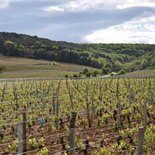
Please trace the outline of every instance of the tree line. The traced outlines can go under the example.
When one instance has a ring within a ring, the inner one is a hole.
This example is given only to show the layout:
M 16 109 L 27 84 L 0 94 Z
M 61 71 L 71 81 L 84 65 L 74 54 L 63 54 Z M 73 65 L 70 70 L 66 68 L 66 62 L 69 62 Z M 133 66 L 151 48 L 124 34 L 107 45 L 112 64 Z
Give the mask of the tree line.
M 40 38 L 36 36 L 31 36 L 23 34 L 10 33 L 4 32 L 0 32 L 0 54 L 8 56 L 13 56 L 29 58 L 38 59 L 42 59 L 55 61 L 71 63 L 89 66 L 101 69 L 106 73 L 104 74 L 114 71 L 116 72 L 122 70 L 122 69 L 128 72 L 149 68 L 155 68 L 155 45 L 143 44 L 81 44 L 71 43 L 60 41 L 53 41 L 48 39 Z

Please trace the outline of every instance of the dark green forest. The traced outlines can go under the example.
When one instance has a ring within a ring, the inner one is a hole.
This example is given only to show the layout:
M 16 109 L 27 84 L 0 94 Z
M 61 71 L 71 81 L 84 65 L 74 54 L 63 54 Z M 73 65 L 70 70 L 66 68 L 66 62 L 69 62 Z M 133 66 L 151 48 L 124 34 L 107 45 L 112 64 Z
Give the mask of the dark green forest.
M 123 69 L 127 72 L 131 72 L 133 71 L 151 68 L 155 68 L 155 45 L 145 44 L 83 44 L 71 43 L 60 41 L 54 41 L 47 39 L 39 38 L 36 36 L 31 36 L 23 34 L 10 33 L 4 32 L 0 32 L 0 54 L 8 56 L 13 56 L 29 58 L 38 59 L 42 59 L 55 61 L 71 63 L 83 65 L 90 66 L 101 69 L 106 73 L 109 73 L 113 71 L 117 72 Z

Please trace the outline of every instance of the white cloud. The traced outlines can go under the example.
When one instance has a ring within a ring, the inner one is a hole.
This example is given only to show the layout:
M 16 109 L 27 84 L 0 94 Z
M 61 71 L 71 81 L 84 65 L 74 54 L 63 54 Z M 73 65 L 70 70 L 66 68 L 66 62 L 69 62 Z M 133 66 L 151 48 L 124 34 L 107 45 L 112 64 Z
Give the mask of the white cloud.
M 153 19 L 153 17 L 149 19 L 150 21 L 149 25 L 147 22 L 147 18 L 145 21 L 144 19 L 140 20 L 139 21 L 135 19 L 135 20 L 127 22 L 123 24 L 109 27 L 109 28 L 97 30 L 90 34 L 86 35 L 83 39 L 83 41 L 89 42 L 102 43 L 151 43 L 149 44 L 155 43 L 155 16 Z
M 59 6 L 51 6 L 43 9 L 48 12 L 60 12 L 64 11 L 64 8 L 62 8 Z
M 8 7 L 10 4 L 10 3 L 15 2 L 22 1 L 20 0 L 0 0 L 0 9 L 4 9 Z
M 44 11 L 51 12 L 55 11 L 53 10 L 55 9 L 50 9 L 52 8 L 56 8 L 62 11 L 75 11 L 84 10 L 88 8 L 93 7 L 89 0 L 80 0 L 82 1 L 78 0 L 74 0 L 76 1 L 71 1 L 67 3 L 61 5 L 51 6 L 44 8 Z M 54 10 L 56 11 L 58 11 L 58 10 Z
M 10 0 L 0 0 L 0 9 L 2 9 L 7 8 L 10 2 Z
M 57 40 L 75 41 L 100 42 L 110 43 L 108 42 L 146 42 L 151 43 L 155 42 L 155 18 L 154 14 L 155 10 L 155 0 L 0 0 L 0 11 L 2 8 L 4 13 L 5 14 L 1 15 L 0 24 L 4 31 L 14 31 L 18 32 L 20 28 L 19 27 L 20 23 L 24 23 L 21 29 L 21 32 L 30 32 L 30 28 L 32 32 L 36 32 L 36 28 L 35 24 L 39 26 L 39 30 L 36 34 L 42 33 L 42 36 L 48 36 L 52 38 L 52 40 L 54 36 Z M 40 27 L 45 27 L 50 25 L 50 29 L 47 28 L 41 32 Z M 58 16 L 52 12 L 61 12 Z M 16 5 L 17 2 L 21 2 L 23 5 Z M 124 22 L 126 21 L 130 21 L 120 25 L 115 25 Z M 50 13 L 48 14 L 43 12 L 41 9 Z M 30 24 L 29 25 L 30 21 L 34 21 L 34 24 Z M 137 8 L 125 9 L 131 7 L 139 7 Z M 102 28 L 107 27 L 106 30 Z M 132 19 L 136 17 L 138 19 Z M 12 7 L 8 7 L 12 5 Z M 44 8 L 44 6 L 48 6 Z M 10 21 L 12 22 L 10 25 Z M 67 12 L 69 13 L 62 13 Z M 77 12 L 79 13 L 72 13 Z
M 70 1 L 60 5 L 55 6 L 51 6 L 44 8 L 44 12 L 45 11 L 49 12 L 58 11 L 57 9 L 49 9 L 52 7 L 58 8 L 64 11 L 78 11 L 90 9 L 95 9 L 111 8 L 122 9 L 131 7 L 135 7 L 139 6 L 144 7 L 155 7 L 155 2 L 154 2 L 151 0 L 128 0 L 124 1 L 124 0 L 93 0 L 72 0 Z
M 154 2 L 150 0 L 135 0 L 137 1 L 133 0 L 129 0 L 131 1 L 127 0 L 127 2 L 122 3 L 122 2 L 117 4 L 116 7 L 118 9 L 123 9 L 131 7 L 139 7 L 137 6 L 144 7 L 155 7 L 155 2 Z
M 143 26 L 146 27 L 144 28 L 151 31 L 155 31 L 155 25 L 151 24 L 147 24 Z

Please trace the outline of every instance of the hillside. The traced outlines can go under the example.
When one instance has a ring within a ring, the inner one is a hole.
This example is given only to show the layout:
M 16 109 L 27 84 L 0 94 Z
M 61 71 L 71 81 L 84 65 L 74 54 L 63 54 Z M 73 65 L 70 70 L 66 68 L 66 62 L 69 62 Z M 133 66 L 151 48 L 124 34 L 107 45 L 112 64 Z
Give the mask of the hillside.
M 31 36 L 23 34 L 9 33 L 2 32 L 0 35 L 0 53 L 7 56 L 26 57 L 24 58 L 40 59 L 56 61 L 60 62 L 64 62 L 83 65 L 90 66 L 97 68 L 105 70 L 105 73 L 113 71 L 117 72 L 122 69 L 128 72 L 139 70 L 155 68 L 155 45 L 143 44 L 79 44 L 57 41 L 52 41 L 48 39 L 39 38 L 36 36 Z
M 87 66 L 78 65 L 74 64 L 62 63 L 55 62 L 44 60 L 36 60 L 32 59 L 15 57 L 11 56 L 4 56 L 0 55 L 0 65 L 2 65 L 2 64 L 6 66 L 6 68 L 5 72 L 1 73 L 0 74 L 0 78 L 19 78 L 38 77 L 63 77 L 66 75 L 71 76 L 78 75 L 80 71 L 81 73 L 86 67 Z M 90 72 L 92 72 L 97 69 L 91 67 L 87 67 L 87 69 L 89 69 Z
M 155 69 L 144 69 L 146 70 L 142 70 L 131 72 L 125 75 L 128 76 L 138 76 L 136 77 L 141 76 L 147 76 L 145 75 L 152 77 L 150 76 L 154 76 L 155 74 Z

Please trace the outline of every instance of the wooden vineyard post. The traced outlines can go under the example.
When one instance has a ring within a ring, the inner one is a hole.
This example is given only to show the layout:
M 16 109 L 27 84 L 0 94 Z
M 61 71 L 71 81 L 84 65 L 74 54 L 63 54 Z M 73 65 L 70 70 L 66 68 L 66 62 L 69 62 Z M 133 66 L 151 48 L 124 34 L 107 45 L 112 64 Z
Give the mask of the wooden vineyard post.
M 116 108 L 118 108 L 117 121 L 119 128 L 121 125 L 121 107 L 120 100 L 118 100 L 118 107 Z
M 99 95 L 100 93 L 99 98 L 99 99 L 102 103 L 102 82 L 100 80 L 100 86 L 99 91 L 100 89 Z
M 93 86 L 93 91 L 91 95 L 91 99 L 92 107 L 92 113 L 94 116 L 95 110 L 94 100 L 95 88 L 95 83 Z
M 72 117 L 70 122 L 70 126 L 69 137 L 70 149 L 69 153 L 70 155 L 74 155 L 75 153 L 75 126 L 76 116 L 76 112 L 72 112 Z
M 17 87 L 16 89 L 15 85 L 13 85 L 13 91 L 15 103 L 16 107 L 15 106 L 16 119 L 18 117 L 17 112 L 19 107 L 18 103 L 17 94 L 16 90 L 17 92 Z M 17 125 L 14 129 L 15 133 L 17 133 Z
M 58 86 L 56 93 L 56 129 L 60 128 L 59 127 L 59 93 L 61 81 L 59 81 Z
M 86 87 L 86 98 L 85 96 L 86 100 L 87 113 L 88 125 L 90 129 L 91 127 L 91 122 L 90 113 L 90 109 L 88 97 L 90 95 L 88 93 L 89 87 L 87 82 Z
M 121 105 L 119 95 L 119 81 L 117 81 L 117 98 L 118 102 L 117 107 L 117 123 L 118 127 L 121 127 Z
M 5 84 L 2 91 L 2 95 L 1 99 L 2 97 L 1 102 L 3 102 L 4 101 L 6 92 L 6 86 L 8 85 Z
M 26 152 L 26 112 L 24 112 L 23 115 L 23 140 L 24 152 Z M 23 154 L 25 155 L 27 153 Z
M 23 124 L 21 123 L 19 124 L 18 125 L 18 154 L 22 154 L 24 152 L 23 149 L 24 151 L 23 144 Z
M 74 111 L 73 98 L 73 89 L 69 87 L 69 98 L 72 111 L 73 109 Z
M 134 97 L 133 90 L 131 87 L 129 90 L 130 91 L 129 98 L 129 104 L 130 106 L 128 107 L 131 107 L 133 98 Z
M 56 95 L 54 91 L 53 91 L 52 104 L 52 115 L 55 115 L 55 101 Z
M 57 95 L 56 108 L 56 129 L 60 128 L 59 127 L 59 102 L 58 95 Z
M 152 86 L 151 81 L 151 79 L 149 77 L 149 82 L 148 95 L 148 102 L 149 104 L 152 103 L 153 99 L 153 95 L 151 89 L 151 84 Z
M 24 112 L 23 115 L 23 123 L 18 124 L 18 154 L 21 155 L 19 154 L 26 155 L 26 112 Z
M 143 120 L 143 125 L 146 130 L 147 122 L 147 103 L 145 101 L 144 105 L 144 109 Z
M 138 135 L 138 142 L 137 151 L 137 155 L 143 155 L 143 150 L 144 136 L 144 128 L 142 127 L 143 128 L 139 128 Z

